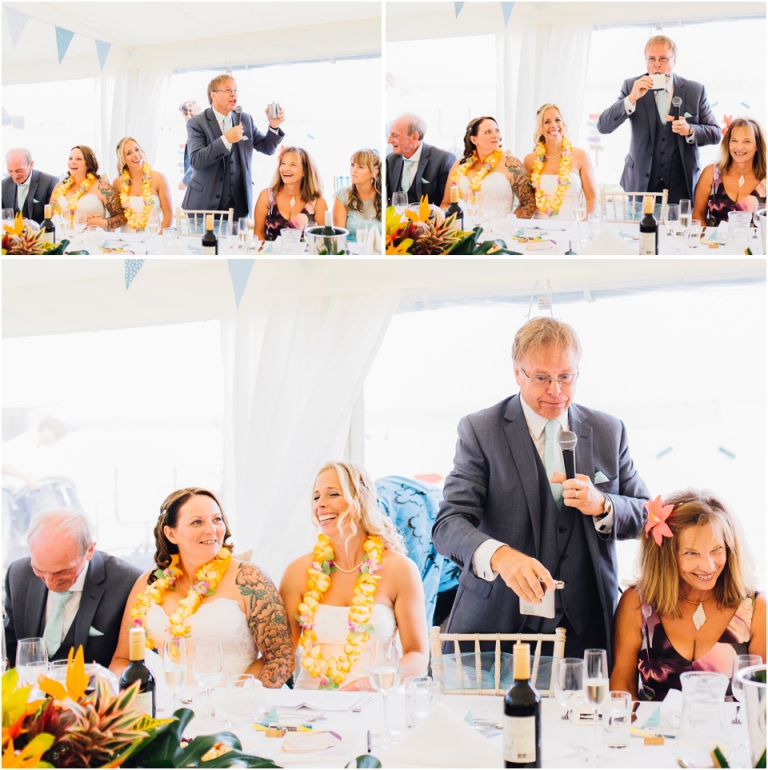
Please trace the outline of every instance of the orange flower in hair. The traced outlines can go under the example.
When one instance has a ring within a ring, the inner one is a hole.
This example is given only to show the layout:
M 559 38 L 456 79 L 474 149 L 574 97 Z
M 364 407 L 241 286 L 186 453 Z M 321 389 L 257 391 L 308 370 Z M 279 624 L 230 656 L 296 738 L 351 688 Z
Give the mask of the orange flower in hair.
M 650 530 L 657 545 L 661 546 L 663 537 L 673 537 L 673 533 L 667 524 L 667 520 L 673 512 L 674 508 L 673 504 L 662 505 L 661 496 L 659 495 L 654 499 L 642 504 L 648 509 L 648 518 L 645 527 L 646 539 Z
M 723 129 L 720 129 L 724 137 L 730 128 L 730 126 L 733 120 L 733 116 L 725 115 L 723 118 L 725 125 Z

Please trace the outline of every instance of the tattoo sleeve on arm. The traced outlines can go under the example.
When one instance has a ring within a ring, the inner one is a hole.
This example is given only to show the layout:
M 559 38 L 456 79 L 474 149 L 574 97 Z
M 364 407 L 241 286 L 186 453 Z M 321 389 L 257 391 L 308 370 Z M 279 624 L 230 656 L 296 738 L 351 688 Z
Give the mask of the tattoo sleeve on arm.
M 253 638 L 264 659 L 264 665 L 259 676 L 266 687 L 279 688 L 291 675 L 293 668 L 293 645 L 286 610 L 274 583 L 255 566 L 245 562 L 240 565 L 236 579 L 241 595 L 247 598 L 248 606 L 247 612 L 248 624 Z
M 99 192 L 104 196 L 106 208 L 110 215 L 106 218 L 107 226 L 106 230 L 114 230 L 124 225 L 126 221 L 119 199 L 113 187 L 106 181 L 100 180 L 98 187 Z
M 534 192 L 530 182 L 530 179 L 521 161 L 513 156 L 508 156 L 504 159 L 507 172 L 512 176 L 511 183 L 513 191 L 519 202 L 519 206 L 515 213 L 517 217 L 528 218 L 532 217 L 536 210 L 536 205 Z

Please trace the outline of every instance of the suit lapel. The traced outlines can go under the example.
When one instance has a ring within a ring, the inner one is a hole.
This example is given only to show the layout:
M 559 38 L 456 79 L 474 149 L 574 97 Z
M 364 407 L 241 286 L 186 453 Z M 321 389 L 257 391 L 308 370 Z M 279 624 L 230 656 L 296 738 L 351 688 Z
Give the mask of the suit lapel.
M 209 107 L 205 112 L 206 118 L 208 122 L 214 138 L 215 140 L 223 135 L 219 124 L 214 113 L 213 109 Z
M 678 76 L 673 74 L 673 91 L 675 97 L 679 97 L 682 99 L 680 108 L 682 118 L 685 114 L 685 103 L 686 81 Z M 675 134 L 677 141 L 681 159 L 685 167 L 685 159 L 684 150 L 687 144 L 684 138 L 680 134 Z
M 84 651 L 88 643 L 89 633 L 95 615 L 104 594 L 105 571 L 102 557 L 99 552 L 95 551 L 87 571 L 79 608 L 75 618 L 75 622 L 73 645 L 75 649 L 82 644 Z
M 393 192 L 402 190 L 402 176 L 404 164 L 402 155 L 395 155 L 392 164 L 392 180 L 390 180 L 391 188 Z
M 648 91 L 643 98 L 639 100 L 643 105 L 648 123 L 648 126 L 652 150 L 655 145 L 656 131 L 656 124 L 660 122 L 657 108 L 656 99 L 653 91 Z
M 41 636 L 44 630 L 45 618 L 45 610 L 48 592 L 44 582 L 33 574 L 30 567 L 30 579 L 26 596 L 23 629 L 23 633 L 17 633 L 17 638 L 29 638 Z
M 25 206 L 27 210 L 27 216 L 31 219 L 33 211 L 32 211 L 35 192 L 38 185 L 38 176 L 33 168 L 30 174 L 30 183 L 26 200 L 25 201 Z
M 417 202 L 420 202 L 422 194 L 422 181 L 428 161 L 430 153 L 430 147 L 424 143 L 422 143 L 422 150 L 418 166 L 415 172 L 415 178 L 412 182 L 412 186 L 416 185 L 417 198 Z
M 505 413 L 505 417 L 508 421 L 504 427 L 504 432 L 510 448 L 512 464 L 516 467 L 522 486 L 531 519 L 534 538 L 535 549 L 537 559 L 540 552 L 541 507 L 536 456 L 536 450 L 531 437 L 518 395 L 511 400 Z

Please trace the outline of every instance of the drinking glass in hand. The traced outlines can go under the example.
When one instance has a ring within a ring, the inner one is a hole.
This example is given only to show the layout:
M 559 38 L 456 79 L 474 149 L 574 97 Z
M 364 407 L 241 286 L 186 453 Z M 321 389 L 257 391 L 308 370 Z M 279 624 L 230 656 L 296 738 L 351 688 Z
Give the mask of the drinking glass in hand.
M 395 640 L 373 641 L 371 656 L 369 679 L 374 690 L 383 693 L 383 728 L 380 732 L 381 737 L 380 746 L 385 749 L 390 748 L 393 744 L 393 738 L 398 732 L 389 730 L 387 722 L 387 694 L 398 685 L 400 680 L 399 657 Z
M 610 690 L 606 651 L 601 649 L 586 649 L 584 655 L 583 688 L 586 701 L 592 707 L 594 726 L 594 754 L 588 758 L 587 763 L 596 765 L 600 764 L 599 751 L 598 708 L 608 699 Z
M 196 644 L 193 665 L 193 672 L 196 682 L 206 689 L 207 701 L 207 717 L 206 722 L 212 722 L 211 697 L 211 689 L 223 679 L 223 660 L 221 644 L 216 643 Z
M 37 637 L 19 640 L 17 645 L 16 660 L 17 673 L 24 684 L 36 686 L 38 679 L 38 675 L 47 674 L 48 666 L 48 654 L 46 644 L 43 638 Z
M 175 637 L 164 641 L 164 652 L 163 657 L 164 675 L 165 683 L 172 690 L 173 706 L 173 713 L 177 708 L 177 695 L 179 688 L 186 682 L 187 666 L 186 645 L 184 637 Z

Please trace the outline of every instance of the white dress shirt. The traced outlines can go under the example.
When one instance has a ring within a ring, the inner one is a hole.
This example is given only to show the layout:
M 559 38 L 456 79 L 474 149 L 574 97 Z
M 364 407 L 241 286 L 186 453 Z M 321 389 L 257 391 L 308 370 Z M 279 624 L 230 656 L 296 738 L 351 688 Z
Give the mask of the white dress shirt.
M 28 178 L 21 184 L 17 184 L 17 206 L 19 211 L 22 211 L 25 202 L 28 195 L 30 183 L 30 177 L 26 177 Z
M 423 146 L 423 141 L 414 153 L 410 158 L 403 157 L 404 162 L 401 183 L 401 190 L 406 190 L 405 184 L 407 178 L 408 184 L 407 191 L 412 186 L 414 181 L 420 160 Z
M 64 617 L 62 635 L 62 640 L 65 638 L 74 620 L 79 609 L 81 599 L 84 585 L 90 561 L 86 561 L 83 569 L 73 585 L 68 589 L 72 594 L 64 606 Z M 45 616 L 45 623 L 46 625 L 53 610 L 54 598 L 54 592 L 49 590 L 47 600 Z
M 668 107 L 667 111 L 669 115 L 669 110 L 672 105 L 672 100 L 674 93 L 674 80 L 673 76 L 670 76 L 666 83 L 667 103 Z M 624 101 L 625 110 L 627 115 L 632 115 L 635 111 L 637 107 L 637 104 L 632 104 L 628 95 Z M 695 130 L 695 126 L 691 125 L 691 132 L 689 136 L 684 137 L 685 141 L 690 144 L 694 144 Z M 658 92 L 654 92 L 654 96 L 656 101 L 658 100 Z
M 474 552 L 472 558 L 472 567 L 477 576 L 489 582 L 494 580 L 498 574 L 491 569 L 491 558 L 496 551 L 505 544 L 494 539 L 487 539 Z M 545 427 L 549 419 L 538 414 L 529 406 L 521 394 L 520 401 L 527 426 L 537 452 L 543 464 L 546 441 Z M 611 505 L 609 512 L 599 520 L 593 517 L 593 521 L 596 529 L 603 534 L 610 532 L 613 522 L 613 509 Z M 569 431 L 568 414 L 566 410 L 554 419 L 559 422 L 561 431 Z

